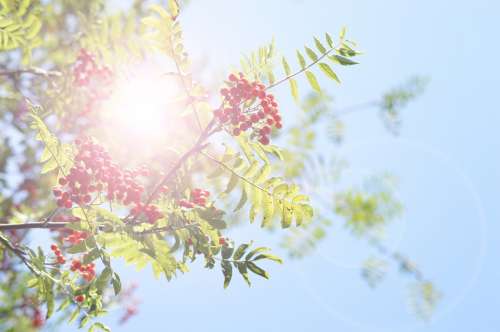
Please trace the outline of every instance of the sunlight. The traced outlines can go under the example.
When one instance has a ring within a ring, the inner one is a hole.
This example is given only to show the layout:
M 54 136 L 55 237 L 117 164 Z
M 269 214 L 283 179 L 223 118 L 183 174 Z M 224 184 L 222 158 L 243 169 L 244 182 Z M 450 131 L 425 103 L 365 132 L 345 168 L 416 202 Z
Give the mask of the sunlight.
M 148 63 L 128 69 L 126 74 L 122 74 L 117 80 L 114 85 L 112 94 L 108 100 L 103 106 L 101 115 L 104 121 L 106 134 L 125 145 L 129 149 L 138 151 L 142 154 L 150 154 L 158 149 L 159 144 L 164 144 L 168 133 L 176 130 L 180 125 L 179 115 L 182 111 L 182 104 L 177 101 L 182 92 L 179 88 L 179 81 L 171 75 L 160 74 L 157 66 Z
M 168 97 L 169 89 L 171 89 L 169 82 L 158 77 L 151 76 L 149 77 L 144 76 L 131 79 L 124 79 L 117 82 L 113 93 L 106 108 L 113 120 L 113 127 L 118 127 L 118 129 L 127 131 L 131 135 L 137 135 L 142 137 L 156 135 L 166 128 L 166 114 L 169 102 Z

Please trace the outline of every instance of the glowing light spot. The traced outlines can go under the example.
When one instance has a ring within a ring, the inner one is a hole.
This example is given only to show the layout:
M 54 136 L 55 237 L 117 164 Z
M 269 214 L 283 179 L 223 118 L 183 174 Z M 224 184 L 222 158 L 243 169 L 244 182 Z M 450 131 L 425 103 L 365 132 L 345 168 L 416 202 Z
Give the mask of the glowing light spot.
M 165 146 L 168 135 L 180 125 L 179 115 L 182 111 L 182 104 L 178 102 L 182 92 L 179 86 L 179 81 L 174 76 L 163 74 L 152 66 L 142 65 L 127 70 L 127 74 L 119 77 L 114 85 L 112 94 L 107 102 L 102 105 L 101 116 L 105 132 L 114 141 L 118 141 L 128 149 L 145 154 L 157 152 L 160 145 Z

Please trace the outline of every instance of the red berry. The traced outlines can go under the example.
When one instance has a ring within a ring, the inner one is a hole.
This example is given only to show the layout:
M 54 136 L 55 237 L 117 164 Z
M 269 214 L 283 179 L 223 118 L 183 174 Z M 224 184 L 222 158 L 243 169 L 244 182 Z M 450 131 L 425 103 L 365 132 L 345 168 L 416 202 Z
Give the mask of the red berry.
M 259 140 L 260 143 L 264 145 L 268 145 L 270 142 L 269 138 L 266 136 L 262 136 Z
M 76 302 L 81 303 L 85 300 L 85 296 L 81 294 L 82 295 L 77 295 L 75 298 L 75 300 Z

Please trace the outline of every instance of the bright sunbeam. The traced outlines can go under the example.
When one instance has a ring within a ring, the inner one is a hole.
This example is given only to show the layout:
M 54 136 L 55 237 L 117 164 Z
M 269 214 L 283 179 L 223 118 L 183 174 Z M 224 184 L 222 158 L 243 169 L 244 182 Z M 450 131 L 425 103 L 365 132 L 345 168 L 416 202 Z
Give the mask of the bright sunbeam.
M 158 143 L 165 144 L 167 133 L 177 130 L 180 125 L 179 115 L 182 111 L 179 97 L 183 91 L 179 89 L 179 82 L 171 75 L 163 74 L 148 65 L 142 65 L 127 70 L 127 74 L 118 78 L 114 85 L 112 94 L 109 99 L 102 107 L 102 114 L 108 135 L 124 144 L 129 150 L 143 154 L 155 153 L 154 149 L 158 149 Z
M 115 90 L 110 99 L 109 103 L 106 107 L 114 121 L 113 126 L 126 131 L 131 135 L 148 136 L 157 134 L 164 129 L 168 104 L 168 99 L 169 87 L 166 81 L 153 77 L 136 77 L 136 78 L 119 81 L 116 85 Z

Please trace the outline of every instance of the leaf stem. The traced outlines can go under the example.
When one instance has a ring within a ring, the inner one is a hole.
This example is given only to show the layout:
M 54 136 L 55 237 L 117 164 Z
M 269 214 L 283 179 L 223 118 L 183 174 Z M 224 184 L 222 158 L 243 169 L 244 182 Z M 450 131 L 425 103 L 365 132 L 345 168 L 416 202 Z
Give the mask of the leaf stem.
M 318 63 L 331 53 L 331 52 L 335 50 L 335 48 L 331 48 L 328 50 L 320 56 L 314 61 L 300 70 L 281 79 L 272 84 L 271 84 L 265 88 L 266 90 L 271 89 L 297 76 L 306 71 Z

